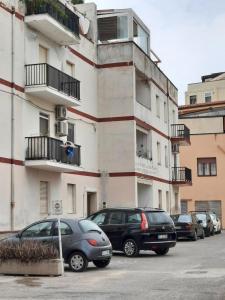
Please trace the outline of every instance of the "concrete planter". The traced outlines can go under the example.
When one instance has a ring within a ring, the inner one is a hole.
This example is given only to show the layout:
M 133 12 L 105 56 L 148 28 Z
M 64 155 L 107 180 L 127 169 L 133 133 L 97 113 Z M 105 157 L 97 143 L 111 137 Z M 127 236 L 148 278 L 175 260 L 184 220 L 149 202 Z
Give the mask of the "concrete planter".
M 15 259 L 11 259 L 3 262 L 0 262 L 0 274 L 11 275 L 30 275 L 51 276 L 58 276 L 62 275 L 62 265 L 60 260 L 58 259 L 46 260 L 39 261 L 41 262 L 24 263 Z

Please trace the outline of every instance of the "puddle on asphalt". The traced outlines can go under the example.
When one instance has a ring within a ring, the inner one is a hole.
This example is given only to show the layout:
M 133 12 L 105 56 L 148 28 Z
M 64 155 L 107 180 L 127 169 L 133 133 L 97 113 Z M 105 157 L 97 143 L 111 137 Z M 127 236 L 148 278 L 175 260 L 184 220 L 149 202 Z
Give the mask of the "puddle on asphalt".
M 40 283 L 39 278 L 34 277 L 30 277 L 26 276 L 27 277 L 20 278 L 15 281 L 19 284 L 22 284 L 29 287 L 37 287 L 41 286 L 41 281 Z

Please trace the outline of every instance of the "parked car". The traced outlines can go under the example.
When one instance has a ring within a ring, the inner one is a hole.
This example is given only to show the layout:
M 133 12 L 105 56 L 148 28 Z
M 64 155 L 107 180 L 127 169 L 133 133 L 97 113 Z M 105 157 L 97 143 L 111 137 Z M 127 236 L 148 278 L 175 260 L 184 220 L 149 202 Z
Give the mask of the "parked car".
M 158 255 L 164 255 L 168 252 L 170 247 L 174 247 L 176 244 L 176 233 L 173 221 L 167 213 L 161 209 L 141 208 L 107 208 L 109 209 L 104 209 L 92 215 L 87 218 L 100 226 L 103 231 L 107 234 L 112 244 L 113 250 L 123 251 L 127 257 L 137 256 L 140 250 L 152 250 Z
M 205 233 L 205 236 L 209 237 L 210 235 L 214 235 L 215 231 L 214 233 L 214 227 L 212 219 L 208 211 L 195 211 L 197 219 L 200 220 L 202 220 L 202 225 L 204 229 Z
M 204 229 L 202 225 L 202 221 L 201 220 L 197 220 L 196 214 L 194 213 L 189 213 L 185 214 L 181 214 L 171 215 L 172 220 L 173 219 L 175 226 L 177 234 L 177 238 L 188 238 L 194 240 L 192 241 L 197 241 L 197 240 L 199 236 L 202 240 L 203 239 L 205 238 L 205 234 Z
M 60 222 L 62 245 L 63 258 L 65 263 L 69 264 L 72 271 L 79 272 L 83 271 L 88 267 L 88 262 L 92 261 L 97 268 L 105 268 L 110 262 L 112 254 L 112 247 L 108 238 L 105 234 L 95 223 L 85 219 L 80 220 L 76 219 L 68 219 L 62 218 Z M 30 225 L 16 234 L 1 241 L 6 241 L 21 242 L 25 240 L 37 240 L 46 243 L 53 244 L 58 248 L 59 244 L 58 239 L 58 224 L 57 219 L 45 219 Z
M 213 222 L 214 228 L 214 232 L 217 233 L 221 233 L 221 222 L 220 220 L 214 212 L 211 212 L 209 213 L 211 218 Z

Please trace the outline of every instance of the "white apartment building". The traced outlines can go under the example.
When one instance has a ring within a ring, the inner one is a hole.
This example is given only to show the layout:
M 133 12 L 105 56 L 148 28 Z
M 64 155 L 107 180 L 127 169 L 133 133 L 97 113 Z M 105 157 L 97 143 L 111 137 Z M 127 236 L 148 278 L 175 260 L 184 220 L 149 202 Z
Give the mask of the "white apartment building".
M 11 1 L 0 2 L 0 97 L 1 101 L 0 118 L 0 179 L 1 200 L 0 205 L 0 231 L 13 231 L 52 213 L 52 207 L 55 201 L 61 201 L 64 215 L 83 217 L 103 207 L 123 206 L 140 206 L 161 207 L 170 212 L 179 211 L 179 185 L 191 183 L 191 170 L 179 166 L 178 148 L 180 144 L 189 144 L 189 131 L 184 125 L 177 125 L 178 118 L 177 89 L 150 57 L 150 31 L 131 9 L 98 11 L 94 3 L 72 6 L 66 1 L 56 1 L 53 6 L 47 2 L 41 5 L 34 1 L 26 7 L 16 0 L 15 8 L 9 5 Z

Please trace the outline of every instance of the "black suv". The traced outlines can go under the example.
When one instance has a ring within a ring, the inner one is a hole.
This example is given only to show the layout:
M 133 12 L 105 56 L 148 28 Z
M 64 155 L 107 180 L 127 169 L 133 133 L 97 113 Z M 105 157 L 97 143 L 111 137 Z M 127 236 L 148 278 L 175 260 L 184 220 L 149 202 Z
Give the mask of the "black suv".
M 160 255 L 164 255 L 168 252 L 170 247 L 174 247 L 176 244 L 176 233 L 173 221 L 167 213 L 161 209 L 143 208 L 107 208 L 109 209 L 104 209 L 88 217 L 91 220 L 101 227 L 103 231 L 107 234 L 112 244 L 113 250 L 123 251 L 125 255 L 130 257 L 138 255 L 139 250 L 150 250 L 155 251 L 156 254 Z
M 215 234 L 214 229 L 214 227 L 212 219 L 208 211 L 191 211 L 194 212 L 196 215 L 197 219 L 202 221 L 202 225 L 204 229 L 205 233 L 205 236 L 210 237 L 208 236 L 213 235 Z

